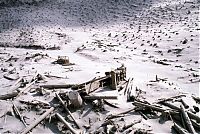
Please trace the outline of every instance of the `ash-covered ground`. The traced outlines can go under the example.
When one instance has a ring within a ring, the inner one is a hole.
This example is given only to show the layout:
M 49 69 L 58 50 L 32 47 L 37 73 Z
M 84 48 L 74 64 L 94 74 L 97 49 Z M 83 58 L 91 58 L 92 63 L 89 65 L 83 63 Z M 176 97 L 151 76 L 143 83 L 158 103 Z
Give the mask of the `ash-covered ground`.
M 31 83 L 31 79 L 37 74 L 48 76 L 44 81 L 39 81 L 34 85 L 47 84 L 78 84 L 92 79 L 98 76 L 103 76 L 105 71 L 109 71 L 124 64 L 127 68 L 127 78 L 134 78 L 132 88 L 142 90 L 141 99 L 153 104 L 162 98 L 167 98 L 182 94 L 199 96 L 199 35 L 199 0 L 29 0 L 0 0 L 0 62 L 0 93 L 5 94 L 13 91 L 13 86 L 19 78 L 23 78 L 27 83 Z M 113 110 L 106 106 L 108 113 L 91 113 L 86 116 L 78 110 L 73 113 L 82 126 L 85 124 L 91 125 L 89 129 L 83 129 L 88 133 L 95 133 L 99 122 L 104 120 L 104 116 L 133 107 L 132 104 L 127 103 L 124 99 L 118 92 L 110 93 L 120 95 L 119 100 L 111 101 L 111 103 L 118 105 L 119 109 Z M 161 124 L 157 119 L 144 120 L 131 129 L 141 128 L 149 131 L 153 133 L 172 133 L 171 127 L 173 124 L 172 120 Z M 9 132 L 13 133 L 20 132 L 24 127 L 22 123 L 18 119 L 11 115 L 8 116 L 5 122 L 4 116 L 0 120 L 0 133 Z M 49 123 L 44 129 L 41 124 L 33 129 L 33 133 L 59 133 L 57 125 Z M 68 56 L 70 61 L 75 65 L 65 66 L 53 63 L 59 56 Z M 5 111 L 12 105 L 11 100 L 0 100 L 0 113 L 4 115 Z M 24 119 L 29 123 L 35 120 L 30 116 L 37 117 L 35 111 L 28 112 L 22 108 L 22 115 L 28 118 Z M 31 99 L 38 96 L 29 93 L 13 100 L 17 105 L 20 98 Z M 37 97 L 43 100 L 50 101 L 53 96 L 51 92 L 50 98 L 41 96 Z M 131 120 L 142 118 L 137 113 L 131 116 Z M 156 77 L 165 81 L 154 82 Z M 129 118 L 125 117 L 126 123 L 131 122 Z M 90 118 L 91 122 L 87 122 Z M 36 87 L 32 86 L 33 90 Z

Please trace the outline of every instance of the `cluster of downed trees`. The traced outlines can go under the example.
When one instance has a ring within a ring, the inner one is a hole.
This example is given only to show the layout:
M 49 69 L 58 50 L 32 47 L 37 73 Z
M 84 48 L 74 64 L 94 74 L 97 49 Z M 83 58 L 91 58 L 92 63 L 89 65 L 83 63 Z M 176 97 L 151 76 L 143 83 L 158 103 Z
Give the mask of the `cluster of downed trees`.
M 199 113 L 199 107 L 195 104 L 200 102 L 200 98 L 192 96 L 191 98 L 194 103 L 192 104 L 187 102 L 187 98 L 186 95 L 181 95 L 163 99 L 154 104 L 142 101 L 138 98 L 140 92 L 138 90 L 136 94 L 132 94 L 132 83 L 133 79 L 126 80 L 126 67 L 122 65 L 122 66 L 116 69 L 109 72 L 106 72 L 104 77 L 95 78 L 87 82 L 80 84 L 47 85 L 41 85 L 33 91 L 30 91 L 32 85 L 38 85 L 35 83 L 43 79 L 41 75 L 37 74 L 32 80 L 32 81 L 26 84 L 21 90 L 10 93 L 4 95 L 0 95 L 0 99 L 3 100 L 11 101 L 13 105 L 13 110 L 17 118 L 23 123 L 25 127 L 20 133 L 24 134 L 28 133 L 44 120 L 48 118 L 49 122 L 54 120 L 62 122 L 65 127 L 58 130 L 62 131 L 69 131 L 74 134 L 84 133 L 90 126 L 83 126 L 79 124 L 71 111 L 72 110 L 80 109 L 84 107 L 84 103 L 91 103 L 94 109 L 98 112 L 104 111 L 104 105 L 107 105 L 113 108 L 119 108 L 118 106 L 107 101 L 109 99 L 118 99 L 118 96 L 92 96 L 89 94 L 102 87 L 108 87 L 112 90 L 116 90 L 123 93 L 121 94 L 126 97 L 128 102 L 134 104 L 133 108 L 129 109 L 126 111 L 107 115 L 98 129 L 89 133 L 107 133 L 111 134 L 117 132 L 124 133 L 128 133 L 132 132 L 132 127 L 136 124 L 141 122 L 141 120 L 135 120 L 134 122 L 119 127 L 115 122 L 122 119 L 132 112 L 136 112 L 140 114 L 142 118 L 146 120 L 154 118 L 160 118 L 161 122 L 169 120 L 172 120 L 174 124 L 172 128 L 177 132 L 181 134 L 188 133 L 195 133 L 200 132 L 200 117 L 195 113 Z M 30 105 L 35 108 L 39 106 L 42 110 L 46 109 L 34 122 L 27 124 L 23 116 L 23 111 L 20 111 L 20 106 L 13 102 L 17 100 L 24 104 Z M 49 95 L 44 93 L 44 89 L 55 91 L 53 97 L 54 101 L 49 102 L 47 101 L 37 100 L 29 101 L 18 99 L 23 95 L 32 92 L 37 92 L 44 96 Z M 142 129 L 136 129 L 133 133 L 147 133 L 152 130 L 146 130 Z M 16 81 L 15 85 L 17 85 L 24 80 L 21 78 Z M 61 92 L 56 92 L 56 89 L 71 89 Z M 68 118 L 70 118 L 72 122 L 68 122 L 65 117 L 66 113 Z M 18 90 L 19 86 L 13 86 Z M 64 115 L 62 110 L 59 109 L 64 109 Z M 9 113 L 8 111 L 5 115 Z
M 75 118 L 73 116 L 68 107 L 77 108 L 79 108 L 83 106 L 83 100 L 97 100 L 97 102 L 94 101 L 93 104 L 98 107 L 100 102 L 99 100 L 100 100 L 105 99 L 117 99 L 117 96 L 91 96 L 88 94 L 99 88 L 99 87 L 108 86 L 112 89 L 115 90 L 117 89 L 117 85 L 119 85 L 121 81 L 125 81 L 126 75 L 126 67 L 123 66 L 119 68 L 110 72 L 105 72 L 106 76 L 97 78 L 81 84 L 74 84 L 52 85 L 39 85 L 39 87 L 34 91 L 29 91 L 31 90 L 30 86 L 38 85 L 35 83 L 43 79 L 42 75 L 38 74 L 35 75 L 31 81 L 32 82 L 24 82 L 23 78 L 19 78 L 13 85 L 12 87 L 11 87 L 14 91 L 10 93 L 2 95 L 0 95 L 0 100 L 4 100 L 11 101 L 13 106 L 13 113 L 14 111 L 16 117 L 23 123 L 25 127 L 20 133 L 24 134 L 29 132 L 42 121 L 46 118 L 54 118 L 52 117 L 47 117 L 49 116 L 53 113 L 71 132 L 75 134 L 82 132 L 81 130 L 82 126 L 81 126 L 77 123 Z M 38 92 L 42 94 L 44 93 L 42 93 L 44 89 L 53 89 L 51 90 L 60 89 L 70 89 L 70 91 L 64 92 L 55 92 L 54 97 L 55 98 L 60 102 L 61 106 L 62 106 L 73 121 L 76 126 L 76 129 L 71 126 L 59 112 L 55 112 L 58 106 L 55 105 L 45 101 L 39 100 L 28 101 L 19 99 L 20 97 L 31 92 Z M 25 120 L 18 107 L 14 102 L 16 100 L 24 104 L 31 105 L 35 107 L 39 106 L 44 109 L 48 108 L 43 114 L 32 123 L 28 125 Z M 5 115 L 9 113 L 9 111 L 5 114 Z
M 191 106 L 185 102 L 183 98 L 187 96 L 181 95 L 179 96 L 177 96 L 162 100 L 160 100 L 157 104 L 157 105 L 148 104 L 147 102 L 140 102 L 136 100 L 132 103 L 137 107 L 133 110 L 139 111 L 140 113 L 144 118 L 144 119 L 148 119 L 148 116 L 145 115 L 148 114 L 148 113 L 156 111 L 161 113 L 160 118 L 160 120 L 164 121 L 168 120 L 172 120 L 174 124 L 172 127 L 177 132 L 181 134 L 192 133 L 196 133 L 200 131 L 200 117 L 197 115 L 195 114 L 199 112 L 199 108 L 195 105 Z M 172 103 L 174 101 L 180 101 L 176 105 Z M 167 108 L 160 107 L 162 106 L 160 105 L 167 107 Z M 143 113 L 147 112 L 146 113 L 146 114 Z

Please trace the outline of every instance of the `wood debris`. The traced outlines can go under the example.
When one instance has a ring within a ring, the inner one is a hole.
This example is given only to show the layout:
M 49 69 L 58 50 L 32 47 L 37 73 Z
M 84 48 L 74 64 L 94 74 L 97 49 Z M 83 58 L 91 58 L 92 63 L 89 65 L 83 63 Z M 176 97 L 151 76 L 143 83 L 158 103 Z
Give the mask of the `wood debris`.
M 44 84 L 39 84 L 39 86 L 35 83 L 40 81 L 37 74 L 33 77 L 32 82 L 27 83 L 25 87 L 20 90 L 20 92 L 14 92 L 3 95 L 0 96 L 0 99 L 13 102 L 13 110 L 25 127 L 20 132 L 24 134 L 28 133 L 43 122 L 46 123 L 45 118 L 48 118 L 50 123 L 56 122 L 62 126 L 56 125 L 61 132 L 68 131 L 75 134 L 86 133 L 90 132 L 95 133 L 99 132 L 106 133 L 116 133 L 114 132 L 127 133 L 131 132 L 138 133 L 146 133 L 151 132 L 151 128 L 145 129 L 139 129 L 134 125 L 143 123 L 143 120 L 147 120 L 156 118 L 160 118 L 160 121 L 172 120 L 174 125 L 171 127 L 178 132 L 185 133 L 189 132 L 194 133 L 199 132 L 200 124 L 200 118 L 195 114 L 199 112 L 199 108 L 195 105 L 198 98 L 193 96 L 191 97 L 194 102 L 193 106 L 192 106 L 184 100 L 188 97 L 183 94 L 170 97 L 171 98 L 161 98 L 152 104 L 146 101 L 146 102 L 136 93 L 130 93 L 133 92 L 137 92 L 139 89 L 134 90 L 133 85 L 134 79 L 130 78 L 126 81 L 126 67 L 122 66 L 121 67 L 106 73 L 104 77 L 96 78 L 81 84 L 50 84 L 52 85 Z M 116 114 L 114 109 L 119 109 L 122 107 L 117 103 L 121 96 L 127 98 L 124 103 L 132 103 L 132 107 Z M 50 94 L 40 94 L 41 98 L 23 99 L 23 96 L 34 94 L 37 96 L 38 90 L 34 90 L 30 92 L 31 88 L 36 86 L 40 90 L 44 90 Z M 36 112 L 36 118 L 29 122 L 27 116 L 24 116 L 27 110 L 29 111 Z M 136 113 L 141 116 L 140 118 L 125 124 L 126 119 Z M 101 95 L 96 94 L 99 92 L 104 92 L 105 89 L 112 93 L 116 93 L 118 94 Z M 87 121 L 88 119 L 88 125 L 79 122 L 80 119 L 79 114 Z M 154 83 L 159 82 L 167 82 L 158 80 L 157 75 Z M 104 115 L 104 111 L 111 110 L 109 114 Z M 193 108 L 194 114 L 189 109 Z M 94 119 L 91 114 L 96 114 Z M 3 115 L 7 116 L 8 112 Z M 103 119 L 99 117 L 103 115 Z M 120 86 L 123 89 L 119 89 Z M 52 98 L 49 100 L 46 98 Z M 115 100 L 115 103 L 111 102 Z

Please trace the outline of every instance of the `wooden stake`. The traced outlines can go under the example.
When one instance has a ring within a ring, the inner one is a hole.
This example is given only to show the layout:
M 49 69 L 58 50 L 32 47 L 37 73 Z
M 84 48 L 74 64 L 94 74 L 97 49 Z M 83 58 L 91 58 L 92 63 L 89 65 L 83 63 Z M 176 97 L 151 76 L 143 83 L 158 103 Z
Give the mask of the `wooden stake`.
M 24 129 L 21 133 L 22 134 L 26 134 L 36 126 L 50 114 L 54 109 L 54 107 L 52 107 L 49 109 L 43 114 L 38 118 L 31 124 Z

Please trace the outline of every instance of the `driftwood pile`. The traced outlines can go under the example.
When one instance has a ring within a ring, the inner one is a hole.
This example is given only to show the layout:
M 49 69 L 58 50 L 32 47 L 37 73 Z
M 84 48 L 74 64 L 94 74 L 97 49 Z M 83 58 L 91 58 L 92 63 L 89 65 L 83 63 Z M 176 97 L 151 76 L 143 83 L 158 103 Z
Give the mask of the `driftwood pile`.
M 38 74 L 33 78 L 31 82 L 24 84 L 19 84 L 20 83 L 24 83 L 23 78 L 19 78 L 13 86 L 14 92 L 4 95 L 0 95 L 0 100 L 6 100 L 12 102 L 12 110 L 17 118 L 24 124 L 24 129 L 19 132 L 23 134 L 28 133 L 44 120 L 48 119 L 50 123 L 51 122 L 60 122 L 65 126 L 63 127 L 58 126 L 60 132 L 65 133 L 69 131 L 74 134 L 87 133 L 106 133 L 113 134 L 117 132 L 122 133 L 149 133 L 152 129 L 137 129 L 132 126 L 141 123 L 143 118 L 145 120 L 156 118 L 160 118 L 160 123 L 168 120 L 172 120 L 174 124 L 172 128 L 173 129 L 180 134 L 185 133 L 195 133 L 200 132 L 200 117 L 195 113 L 199 113 L 199 109 L 196 103 L 199 103 L 200 98 L 193 96 L 189 98 L 195 103 L 192 104 L 187 102 L 186 95 L 181 95 L 163 99 L 159 100 L 157 103 L 153 104 L 147 103 L 149 102 L 140 101 L 139 96 L 140 92 L 136 90 L 135 94 L 132 94 L 132 83 L 133 79 L 126 80 L 126 67 L 122 65 L 122 66 L 116 69 L 109 72 L 106 72 L 104 77 L 95 78 L 87 82 L 81 84 L 47 85 L 39 85 L 36 83 L 42 80 L 42 76 Z M 101 119 L 101 123 L 96 129 L 92 131 L 88 131 L 91 126 L 81 125 L 73 114 L 77 110 L 84 109 L 86 103 L 90 103 L 95 111 L 100 113 L 105 111 L 104 105 L 108 105 L 110 107 L 114 109 L 118 109 L 118 106 L 106 100 L 112 99 L 117 100 L 119 96 L 116 95 L 104 96 L 91 95 L 90 93 L 94 92 L 98 89 L 103 87 L 107 87 L 111 90 L 119 92 L 127 98 L 127 103 L 132 103 L 133 107 L 123 112 L 105 115 L 105 118 Z M 24 111 L 20 109 L 20 104 L 25 104 L 31 107 L 31 110 L 44 109 L 40 116 L 31 123 L 27 123 L 23 115 Z M 25 99 L 20 99 L 20 97 L 29 93 L 38 93 L 43 96 L 47 96 L 51 94 L 45 93 L 45 90 L 50 90 L 53 94 L 53 100 L 49 101 L 40 100 L 36 99 L 29 101 Z M 127 115 L 133 114 L 131 113 L 137 113 L 141 115 L 141 119 L 135 119 L 130 123 L 121 125 L 115 122 L 124 121 Z M 37 88 L 32 91 L 31 86 L 36 86 Z M 8 110 L 2 117 L 10 113 Z M 19 86 L 24 85 L 24 87 L 19 88 L 21 87 Z M 57 89 L 64 89 L 62 90 L 55 90 Z M 71 120 L 69 123 L 69 119 Z

